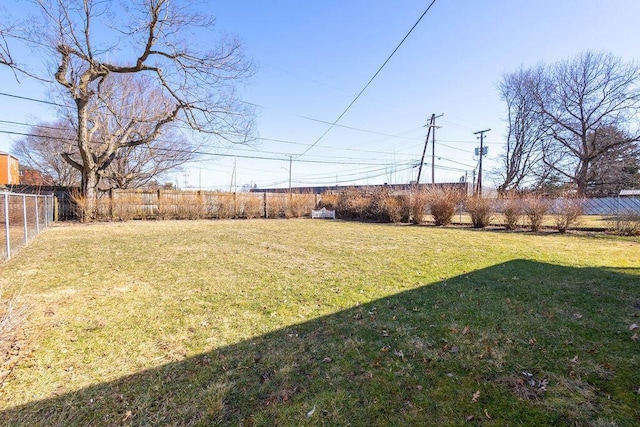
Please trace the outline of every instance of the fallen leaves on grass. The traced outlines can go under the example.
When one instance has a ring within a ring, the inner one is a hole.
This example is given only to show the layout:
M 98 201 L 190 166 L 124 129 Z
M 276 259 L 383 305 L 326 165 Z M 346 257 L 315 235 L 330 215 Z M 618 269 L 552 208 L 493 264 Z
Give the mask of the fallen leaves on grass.
M 297 387 L 284 386 L 281 390 L 274 393 L 269 396 L 266 402 L 266 406 L 282 403 L 289 401 L 292 397 L 301 392 L 301 390 Z
M 306 417 L 309 418 L 313 416 L 315 412 L 316 408 L 315 404 L 314 406 L 311 410 L 306 413 Z
M 525 400 L 537 400 L 543 398 L 544 394 L 547 390 L 548 380 L 544 378 L 540 379 L 537 378 L 531 373 L 523 371 L 520 376 L 513 376 L 503 377 L 496 380 L 497 383 L 507 385 L 518 398 Z

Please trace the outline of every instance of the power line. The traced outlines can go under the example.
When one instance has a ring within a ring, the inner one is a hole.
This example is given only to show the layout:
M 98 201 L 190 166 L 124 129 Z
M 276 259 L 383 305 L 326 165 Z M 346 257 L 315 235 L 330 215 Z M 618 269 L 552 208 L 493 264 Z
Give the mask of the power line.
M 421 141 L 421 138 L 396 135 L 338 124 L 319 119 L 309 117 L 300 115 L 292 115 L 307 120 L 328 124 L 335 126 L 366 133 L 375 134 L 392 138 L 403 139 L 409 141 Z M 60 104 L 39 99 L 12 94 L 0 92 L 0 96 L 4 96 L 19 99 L 40 103 L 61 107 L 72 108 L 68 105 Z M 393 153 L 378 151 L 354 149 L 355 148 L 325 146 L 315 144 L 319 147 L 339 150 L 379 154 L 392 154 L 405 155 L 401 153 Z M 253 140 L 258 140 L 281 143 L 308 146 L 308 143 L 298 142 L 272 138 L 260 137 L 252 137 Z M 30 124 L 15 122 L 0 120 L 1 123 L 31 126 L 35 126 Z M 439 140 L 439 142 L 448 142 L 477 143 L 474 141 Z M 456 147 L 440 144 L 446 147 L 452 149 L 466 152 L 467 151 Z M 44 128 L 55 129 L 57 128 L 44 125 L 36 125 Z M 264 108 L 262 106 L 248 102 L 245 103 L 258 106 Z M 240 136 L 238 133 L 233 135 Z
M 159 151 L 182 153 L 223 157 L 232 157 L 251 159 L 280 161 L 287 160 L 287 158 L 277 157 L 255 156 L 237 154 L 227 153 L 215 153 L 198 150 L 184 150 L 155 147 L 152 149 Z M 298 162 L 318 164 L 349 165 L 368 166 L 375 166 L 388 165 L 388 163 L 372 162 L 334 161 L 306 159 L 308 160 L 297 160 Z M 0 130 L 0 133 L 12 135 L 38 137 L 44 137 L 41 135 L 33 134 L 21 132 L 17 132 Z M 44 136 L 50 139 L 65 141 L 73 141 L 76 139 L 58 137 Z
M 369 86 L 399 49 L 405 41 L 429 11 L 435 2 L 437 0 L 432 0 L 432 1 L 420 17 L 400 42 L 393 51 L 366 84 L 362 89 L 345 109 L 338 117 L 317 140 L 298 156 L 298 159 L 305 154 L 321 141 L 349 110 L 355 103 Z
M 69 107 L 68 105 L 60 104 L 49 101 L 41 100 L 33 98 L 21 96 L 13 94 L 3 93 L 5 92 L 0 92 L 0 96 L 4 96 L 19 99 L 31 101 L 60 107 Z

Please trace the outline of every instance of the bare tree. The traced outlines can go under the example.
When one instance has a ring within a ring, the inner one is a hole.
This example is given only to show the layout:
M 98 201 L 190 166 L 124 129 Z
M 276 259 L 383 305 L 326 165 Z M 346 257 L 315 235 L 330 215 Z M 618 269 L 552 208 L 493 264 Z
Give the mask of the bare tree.
M 14 64 L 13 60 L 10 53 L 8 44 L 5 37 L 5 30 L 0 30 L 0 64 L 2 65 L 13 66 Z
M 174 0 L 134 0 L 116 12 L 111 8 L 114 3 L 94 0 L 35 0 L 42 17 L 30 26 L 35 32 L 21 35 L 21 39 L 29 41 L 33 49 L 43 51 L 53 66 L 54 81 L 63 87 L 74 105 L 77 129 L 77 144 L 80 161 L 74 163 L 71 155 L 65 158 L 76 166 L 81 166 L 83 191 L 87 201 L 87 220 L 95 215 L 96 191 L 101 174 L 119 149 L 147 144 L 159 137 L 163 128 L 172 123 L 181 122 L 193 129 L 235 142 L 243 142 L 253 126 L 250 111 L 237 99 L 236 84 L 251 74 L 252 67 L 242 54 L 240 43 L 231 37 L 212 40 L 211 29 L 215 20 L 201 14 L 190 12 L 187 3 Z M 154 103 L 145 105 L 145 109 L 129 116 L 119 116 L 117 142 L 104 145 L 94 143 L 96 137 L 103 134 L 103 140 L 110 131 L 99 127 L 100 120 L 94 116 L 110 110 L 102 89 L 116 75 L 142 75 L 147 94 L 154 92 Z M 202 48 L 197 37 L 205 41 L 209 49 Z
M 14 68 L 16 65 L 10 51 L 8 43 L 6 39 L 8 34 L 9 34 L 13 31 L 7 11 L 4 8 L 0 7 L 0 65 L 4 65 Z
M 640 140 L 640 131 L 636 122 L 640 105 L 640 69 L 636 63 L 626 63 L 611 54 L 587 52 L 571 60 L 561 62 L 546 68 L 543 81 L 534 87 L 534 93 L 538 107 L 542 114 L 547 136 L 545 143 L 543 160 L 546 165 L 575 184 L 579 196 L 585 196 L 594 162 L 616 147 Z M 613 128 L 627 130 L 625 138 L 608 139 L 606 129 Z
M 587 189 L 588 194 L 603 196 L 619 194 L 620 190 L 640 188 L 640 145 L 635 142 L 631 142 L 629 136 L 619 129 L 613 128 L 602 128 L 598 135 L 591 134 L 589 140 L 592 145 L 598 144 L 608 148 L 598 150 L 598 146 L 593 149 L 601 154 L 594 158 L 590 165 Z
M 119 149 L 114 160 L 104 172 L 102 178 L 108 188 L 138 188 L 146 186 L 153 180 L 157 181 L 162 180 L 166 173 L 175 169 L 193 158 L 193 150 L 187 149 L 188 145 L 184 142 L 182 137 L 174 132 L 164 136 L 163 139 L 157 139 L 152 144 L 133 147 L 124 147 Z
M 498 86 L 501 96 L 507 107 L 507 138 L 505 151 L 501 158 L 501 165 L 497 172 L 501 181 L 497 188 L 499 193 L 522 189 L 524 185 L 531 183 L 535 176 L 539 176 L 541 172 L 539 171 L 542 155 L 541 145 L 544 137 L 544 122 L 533 95 L 533 88 L 539 84 L 543 71 L 541 67 L 523 69 L 504 75 Z
M 89 141 L 98 171 L 98 180 L 101 188 L 136 188 L 144 185 L 150 180 L 193 159 L 196 147 L 177 131 L 177 122 L 168 123 L 159 130 L 155 131 L 156 121 L 164 115 L 162 90 L 148 85 L 146 76 L 134 74 L 115 74 L 104 80 L 99 86 L 99 91 L 91 101 L 88 108 L 90 119 Z M 84 165 L 79 152 L 74 146 L 72 151 L 62 153 L 63 157 L 78 170 L 82 172 Z M 142 144 L 131 145 L 131 137 L 154 134 L 155 137 Z M 75 118 L 70 116 L 69 120 L 77 126 Z
M 82 174 L 61 157 L 63 152 L 67 152 L 75 146 L 75 130 L 68 121 L 61 120 L 53 123 L 44 123 L 33 126 L 25 137 L 16 141 L 13 145 L 12 150 L 22 163 L 50 177 L 54 185 L 69 186 L 79 186 Z

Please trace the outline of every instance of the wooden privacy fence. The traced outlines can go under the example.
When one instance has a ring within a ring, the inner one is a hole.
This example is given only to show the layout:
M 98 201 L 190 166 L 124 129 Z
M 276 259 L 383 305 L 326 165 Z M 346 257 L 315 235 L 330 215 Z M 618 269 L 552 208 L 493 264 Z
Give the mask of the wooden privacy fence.
M 256 193 L 244 192 L 240 193 L 201 191 L 163 190 L 114 190 L 102 193 L 98 203 L 98 218 L 104 220 L 157 219 L 189 219 L 212 218 L 218 219 L 235 218 L 282 218 L 299 217 L 307 215 L 315 208 L 320 199 L 320 195 L 310 194 L 263 193 Z
M 49 224 L 53 222 L 54 206 L 54 197 L 50 195 L 19 194 L 7 192 L 2 192 L 0 195 L 0 223 L 2 228 L 2 232 L 0 238 L 0 258 L 7 259 L 21 247 L 26 245 L 29 241 L 46 228 Z

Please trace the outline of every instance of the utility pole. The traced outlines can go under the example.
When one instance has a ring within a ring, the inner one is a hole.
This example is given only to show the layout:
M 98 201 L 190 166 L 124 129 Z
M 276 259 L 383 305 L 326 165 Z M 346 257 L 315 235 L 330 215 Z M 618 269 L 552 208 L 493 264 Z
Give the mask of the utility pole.
M 435 126 L 435 119 L 443 116 L 445 114 L 443 113 L 438 116 L 432 115 L 432 122 L 430 126 L 433 127 L 432 140 L 432 178 L 431 183 L 435 185 L 435 130 L 441 126 Z
M 289 192 L 291 198 L 292 190 L 292 156 L 288 156 L 290 157 L 289 166 Z
M 231 177 L 230 187 L 229 192 L 235 191 L 234 190 L 234 183 L 236 176 L 236 163 L 237 159 L 234 159 L 234 164 Z
M 487 129 L 479 131 L 473 133 L 476 134 L 480 134 L 480 141 L 479 160 L 478 181 L 477 188 L 474 194 L 480 196 L 482 195 L 482 163 L 484 152 L 484 143 L 483 145 L 484 137 L 484 133 L 491 131 L 491 129 Z
M 421 175 L 422 167 L 424 163 L 424 159 L 426 154 L 427 147 L 432 128 L 434 128 L 434 136 L 433 143 L 435 143 L 435 119 L 444 115 L 443 113 L 438 116 L 432 114 L 428 125 L 426 125 L 428 128 L 427 137 L 426 135 L 425 143 L 421 159 L 419 166 L 418 175 L 416 180 L 416 184 L 419 184 Z M 433 181 L 434 174 L 433 161 L 435 156 L 435 152 L 433 148 L 432 153 L 432 183 Z

